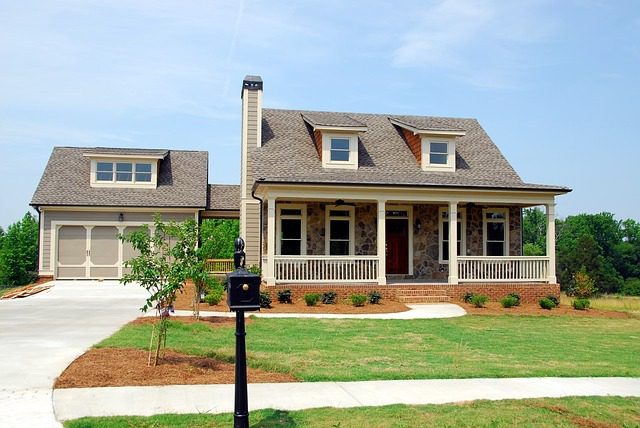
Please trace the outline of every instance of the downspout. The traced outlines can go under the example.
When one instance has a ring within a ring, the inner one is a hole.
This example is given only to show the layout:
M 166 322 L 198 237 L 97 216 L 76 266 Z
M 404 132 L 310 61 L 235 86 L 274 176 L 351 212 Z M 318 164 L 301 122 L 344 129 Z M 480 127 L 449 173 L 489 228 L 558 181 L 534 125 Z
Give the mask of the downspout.
M 263 241 L 263 207 L 264 201 L 260 198 L 255 195 L 256 188 L 256 184 L 259 182 L 264 181 L 264 178 L 259 178 L 254 184 L 252 188 L 251 194 L 252 198 L 259 201 L 260 203 L 259 225 L 260 229 L 259 248 L 259 264 L 262 270 L 262 263 Z

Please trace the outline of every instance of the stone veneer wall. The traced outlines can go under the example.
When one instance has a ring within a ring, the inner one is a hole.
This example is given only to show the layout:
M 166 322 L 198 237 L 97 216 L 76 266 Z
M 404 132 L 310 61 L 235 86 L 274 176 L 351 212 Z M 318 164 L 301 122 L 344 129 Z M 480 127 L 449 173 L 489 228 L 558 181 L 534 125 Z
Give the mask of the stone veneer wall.
M 439 206 L 430 204 L 413 205 L 413 218 L 414 224 L 410 226 L 410 233 L 414 233 L 413 246 L 414 277 L 421 279 L 446 279 L 448 275 L 448 270 L 447 265 L 440 265 L 439 260 L 439 227 L 438 220 Z M 421 225 L 421 231 L 416 231 L 414 225 L 420 219 Z

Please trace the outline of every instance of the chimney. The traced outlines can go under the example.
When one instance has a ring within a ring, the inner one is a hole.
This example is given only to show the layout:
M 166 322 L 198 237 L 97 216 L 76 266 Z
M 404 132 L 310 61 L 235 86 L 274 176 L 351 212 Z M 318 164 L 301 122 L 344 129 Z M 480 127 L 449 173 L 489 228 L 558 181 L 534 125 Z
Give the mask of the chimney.
M 240 234 L 246 242 L 246 261 L 248 265 L 260 264 L 259 255 L 260 232 L 259 228 L 260 210 L 259 202 L 251 197 L 252 187 L 255 181 L 253 167 L 254 152 L 262 146 L 262 98 L 263 82 L 260 76 L 247 75 L 243 80 L 241 96 L 242 100 L 241 151 L 241 191 Z

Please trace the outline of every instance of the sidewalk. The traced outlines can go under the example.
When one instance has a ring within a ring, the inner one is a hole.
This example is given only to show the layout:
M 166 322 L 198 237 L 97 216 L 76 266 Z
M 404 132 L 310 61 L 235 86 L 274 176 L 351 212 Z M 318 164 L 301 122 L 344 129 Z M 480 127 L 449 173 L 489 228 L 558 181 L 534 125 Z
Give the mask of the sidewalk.
M 492 400 L 574 396 L 640 396 L 640 378 L 509 378 L 505 379 L 472 379 L 426 380 L 348 382 L 321 382 L 265 384 L 249 384 L 248 393 L 250 410 L 269 408 L 284 410 L 295 410 L 320 407 L 334 407 L 343 408 L 363 406 L 378 406 L 394 404 L 437 404 L 484 399 Z M 56 416 L 60 421 L 87 416 L 139 415 L 144 416 L 166 413 L 216 413 L 233 412 L 234 385 L 177 385 L 158 387 L 118 387 L 59 389 L 54 391 L 53 402 Z

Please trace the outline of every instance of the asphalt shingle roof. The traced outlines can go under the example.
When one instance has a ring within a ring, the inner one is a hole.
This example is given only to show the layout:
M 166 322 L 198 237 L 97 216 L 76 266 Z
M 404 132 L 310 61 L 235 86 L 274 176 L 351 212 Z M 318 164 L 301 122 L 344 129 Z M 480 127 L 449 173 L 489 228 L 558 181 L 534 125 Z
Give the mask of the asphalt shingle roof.
M 346 127 L 362 127 L 367 125 L 354 119 L 348 115 L 343 113 L 329 112 L 305 112 L 301 114 L 305 120 L 314 126 L 323 126 Z
M 166 157 L 160 161 L 158 184 L 156 189 L 94 187 L 90 187 L 90 170 L 91 160 L 85 153 L 104 153 L 104 149 L 69 147 L 55 147 L 32 199 L 31 205 L 107 206 L 138 207 L 171 207 L 206 208 L 207 201 L 208 153 L 203 151 L 193 151 L 133 149 L 114 149 L 113 154 L 141 155 L 146 154 L 154 155 L 166 153 Z
M 524 183 L 497 147 L 475 119 L 415 116 L 400 116 L 384 114 L 328 113 L 347 117 L 366 126 L 368 131 L 359 133 L 358 149 L 359 165 L 357 170 L 325 169 L 315 147 L 310 127 L 305 123 L 303 116 L 325 116 L 324 112 L 312 112 L 295 110 L 263 109 L 262 133 L 263 137 L 263 146 L 254 150 L 254 178 L 272 182 L 354 184 L 425 186 L 478 187 L 513 189 L 532 189 L 556 191 L 563 193 L 571 190 L 566 187 Z M 403 138 L 399 129 L 391 123 L 390 117 L 421 128 L 437 126 L 445 130 L 464 130 L 466 135 L 456 138 L 456 172 L 437 172 L 423 171 Z
M 215 185 L 208 184 L 208 199 L 207 210 L 239 210 L 240 206 L 241 192 L 240 185 L 229 185 L 213 184 Z

